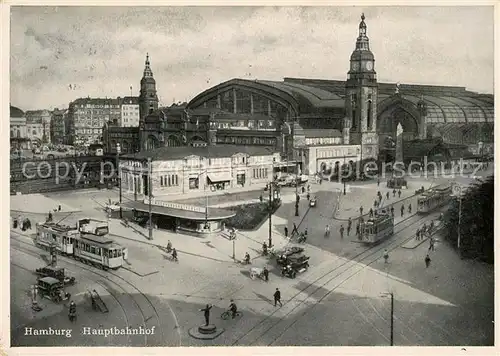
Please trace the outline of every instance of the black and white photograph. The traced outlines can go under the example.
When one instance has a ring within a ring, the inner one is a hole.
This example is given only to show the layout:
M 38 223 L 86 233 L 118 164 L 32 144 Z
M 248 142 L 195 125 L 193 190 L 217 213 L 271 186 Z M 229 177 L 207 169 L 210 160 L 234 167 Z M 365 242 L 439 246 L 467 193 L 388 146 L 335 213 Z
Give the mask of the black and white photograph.
M 260 346 L 395 347 L 446 346 L 459 353 L 482 346 L 487 354 L 495 354 L 494 204 L 494 44 L 495 4 L 460 6 L 355 6 L 278 6 L 221 5 L 185 6 L 136 4 L 131 6 L 29 5 L 11 3 L 3 6 L 3 36 L 8 38 L 3 68 L 8 88 L 2 96 L 5 111 L 10 107 L 9 157 L 10 231 L 5 240 L 5 287 L 10 284 L 10 292 L 2 292 L 8 315 L 3 317 L 8 339 L 2 338 L 2 348 L 46 347 L 172 347 L 221 347 Z

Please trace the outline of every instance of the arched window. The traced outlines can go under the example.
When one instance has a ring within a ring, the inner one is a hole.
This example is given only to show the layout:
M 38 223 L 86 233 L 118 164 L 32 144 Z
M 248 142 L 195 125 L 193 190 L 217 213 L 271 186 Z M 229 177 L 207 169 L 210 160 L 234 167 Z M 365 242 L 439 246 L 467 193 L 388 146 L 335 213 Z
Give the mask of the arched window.
M 357 105 L 356 101 L 357 99 L 356 94 L 351 94 L 351 107 L 352 129 L 356 129 L 357 127 L 357 122 L 356 111 Z

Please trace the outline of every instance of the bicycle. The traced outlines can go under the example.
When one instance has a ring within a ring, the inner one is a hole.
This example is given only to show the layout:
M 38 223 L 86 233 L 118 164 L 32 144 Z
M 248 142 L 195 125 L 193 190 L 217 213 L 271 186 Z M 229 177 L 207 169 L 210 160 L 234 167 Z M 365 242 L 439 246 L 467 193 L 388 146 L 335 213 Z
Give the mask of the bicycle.
M 229 310 L 225 310 L 221 315 L 221 319 L 226 320 L 230 318 L 232 318 L 232 312 Z M 235 316 L 241 316 L 242 314 L 241 312 L 237 311 Z

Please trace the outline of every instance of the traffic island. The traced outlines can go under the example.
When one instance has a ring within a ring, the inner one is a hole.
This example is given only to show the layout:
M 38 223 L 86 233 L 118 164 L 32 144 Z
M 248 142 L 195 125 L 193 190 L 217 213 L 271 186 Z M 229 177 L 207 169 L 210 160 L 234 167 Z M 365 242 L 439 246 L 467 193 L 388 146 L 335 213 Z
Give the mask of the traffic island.
M 222 328 L 217 328 L 214 324 L 210 324 L 208 325 L 204 325 L 192 328 L 188 330 L 189 335 L 196 339 L 205 340 L 212 340 L 216 338 L 221 335 L 224 331 L 224 329 Z

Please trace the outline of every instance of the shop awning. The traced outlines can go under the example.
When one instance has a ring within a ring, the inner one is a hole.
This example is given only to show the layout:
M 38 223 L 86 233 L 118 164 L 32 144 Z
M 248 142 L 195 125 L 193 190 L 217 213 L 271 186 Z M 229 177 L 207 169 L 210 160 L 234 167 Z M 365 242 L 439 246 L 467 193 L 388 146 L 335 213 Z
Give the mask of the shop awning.
M 218 220 L 222 220 L 231 217 L 235 215 L 234 211 L 217 208 L 208 207 L 208 215 L 209 216 L 205 217 L 205 213 L 193 211 L 172 208 L 154 205 L 152 205 L 151 209 L 153 214 L 162 215 L 196 221 L 202 221 L 206 219 L 206 217 L 209 221 Z M 124 207 L 128 209 L 134 209 L 138 211 L 145 212 L 149 212 L 149 205 L 139 201 L 130 201 L 123 204 Z
M 230 181 L 231 179 L 231 174 L 228 172 L 223 172 L 221 173 L 208 173 L 208 177 L 211 182 L 223 182 Z

